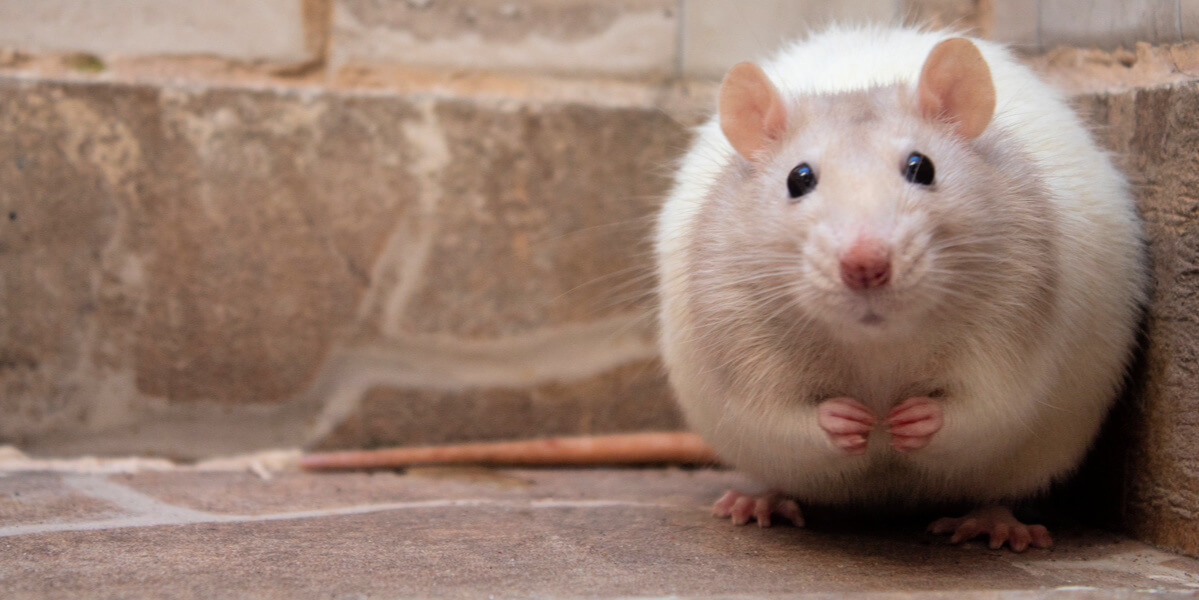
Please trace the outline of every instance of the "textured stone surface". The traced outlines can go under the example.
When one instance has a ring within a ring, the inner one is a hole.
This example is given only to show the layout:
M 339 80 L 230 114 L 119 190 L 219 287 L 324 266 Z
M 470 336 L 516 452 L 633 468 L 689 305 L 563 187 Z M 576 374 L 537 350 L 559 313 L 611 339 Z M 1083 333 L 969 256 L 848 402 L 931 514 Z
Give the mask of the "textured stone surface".
M 1142 540 L 1199 555 L 1199 472 L 1194 468 L 1199 441 L 1199 329 L 1194 316 L 1199 313 L 1199 219 L 1195 218 L 1199 197 L 1199 85 L 1191 84 L 1084 99 L 1083 108 L 1093 114 L 1104 142 L 1119 153 L 1135 183 L 1145 221 L 1155 284 L 1146 324 L 1146 349 L 1143 364 L 1135 375 L 1138 382 L 1130 404 L 1112 418 L 1118 419 L 1125 464 L 1116 465 L 1124 478 L 1123 517 L 1127 528 Z
M 0 201 L 0 262 L 5 302 L 0 303 L 0 437 L 43 450 L 62 443 L 81 451 L 105 437 L 129 442 L 105 450 L 192 456 L 281 444 L 313 444 L 351 415 L 368 390 L 382 386 L 405 391 L 391 401 L 482 398 L 469 390 L 503 389 L 538 400 L 545 414 L 559 414 L 563 433 L 622 427 L 674 427 L 678 417 L 666 407 L 661 379 L 636 366 L 653 357 L 649 241 L 654 208 L 665 187 L 664 167 L 687 139 L 682 126 L 651 106 L 584 107 L 560 102 L 483 101 L 414 95 L 160 86 L 0 79 Z M 537 432 L 535 420 L 493 428 L 491 436 Z M 637 418 L 622 406 L 653 406 Z M 487 433 L 487 419 L 480 415 L 472 432 Z M 389 403 L 376 395 L 372 410 Z M 404 432 L 430 427 L 421 421 Z
M 1028 63 L 1048 82 L 1074 95 L 1128 91 L 1144 87 L 1154 87 L 1172 83 L 1187 83 L 1199 78 L 1199 42 L 1187 42 L 1179 44 L 1155 46 L 1139 42 L 1133 49 L 1102 50 L 1059 47 L 1044 54 L 1029 58 Z
M 415 149 L 404 138 L 403 123 L 418 118 L 408 103 L 216 90 L 201 93 L 167 92 L 161 101 L 164 141 L 178 154 L 154 173 L 148 183 L 172 187 L 139 199 L 145 209 L 144 241 L 133 246 L 146 265 L 145 309 L 133 323 L 137 330 L 137 382 L 140 393 L 177 400 L 211 400 L 229 402 L 276 402 L 295 394 L 313 375 L 339 331 L 349 323 L 369 281 L 369 267 L 390 229 L 415 208 L 413 195 L 401 193 L 419 185 L 402 165 L 415 161 Z
M 404 475 L 277 473 L 270 481 L 238 474 L 173 472 L 113 476 L 64 474 L 60 488 L 119 505 L 119 516 L 84 519 L 66 513 L 60 521 L 0 525 L 0 570 L 6 598 L 227 597 L 295 598 L 394 597 L 744 597 L 828 599 L 846 596 L 879 599 L 1192 599 L 1199 583 L 1199 563 L 1109 534 L 1057 529 L 1057 547 L 1018 555 L 971 542 L 959 547 L 923 532 L 922 522 L 901 521 L 888 525 L 812 519 L 808 529 L 740 527 L 708 516 L 709 503 L 725 488 L 746 483 L 728 471 L 639 470 L 445 470 Z M 17 485 L 46 481 L 49 475 L 10 474 Z
M 686 138 L 664 116 L 642 110 L 596 111 L 591 107 L 571 106 L 500 113 L 462 103 L 444 106 L 438 116 L 452 150 L 442 186 L 441 234 L 432 243 L 432 254 L 422 286 L 413 296 L 401 328 L 426 333 L 449 333 L 470 337 L 492 337 L 547 324 L 584 321 L 649 307 L 652 217 L 665 185 L 662 171 L 672 154 L 683 146 Z M 597 261 L 591 251 L 602 243 L 623 249 L 607 261 Z
M 306 43 L 302 0 L 263 0 L 247 3 L 231 0 L 192 2 L 188 0 L 39 0 L 35 2 L 4 0 L 0 2 L 0 46 L 15 47 L 28 51 L 71 51 L 96 53 L 155 54 L 209 54 L 244 60 L 262 60 L 301 62 L 312 59 L 310 48 Z
M 404 162 L 405 141 L 398 128 L 411 110 L 407 104 L 348 100 L 329 111 L 330 99 L 251 92 L 161 90 L 147 87 L 69 85 L 8 81 L 0 89 L 3 136 L 17 142 L 0 149 L 0 172 L 9 183 L 0 196 L 7 218 L 2 259 L 7 293 L 0 345 L 13 367 L 5 370 L 6 402 L 26 400 L 33 411 L 48 398 L 78 403 L 91 385 L 136 386 L 136 393 L 176 401 L 277 402 L 296 392 L 313 375 L 338 329 L 347 325 L 368 282 L 367 270 L 383 239 L 413 200 L 394 191 L 413 187 L 410 174 L 393 166 Z M 378 146 L 361 143 L 371 135 Z
M 331 57 L 335 65 L 389 62 L 451 68 L 605 74 L 628 76 L 660 76 L 674 71 L 677 29 L 676 1 L 668 0 L 626 0 L 597 2 L 593 0 L 543 0 L 505 3 L 492 0 L 474 0 L 463 2 L 381 2 L 373 0 L 335 0 Z
M 97 519 L 122 514 L 123 510 L 110 502 L 89 496 L 63 485 L 58 475 L 47 473 L 30 473 L 0 478 L 0 527 L 51 522 Z

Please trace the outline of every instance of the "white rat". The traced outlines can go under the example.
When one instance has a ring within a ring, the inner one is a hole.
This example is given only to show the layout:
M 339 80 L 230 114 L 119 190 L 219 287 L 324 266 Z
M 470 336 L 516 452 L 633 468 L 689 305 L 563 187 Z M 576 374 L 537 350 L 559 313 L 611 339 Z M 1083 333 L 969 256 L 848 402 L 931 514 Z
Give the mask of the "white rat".
M 766 526 L 774 513 L 802 525 L 799 503 L 911 507 L 964 501 L 980 508 L 963 518 L 938 520 L 929 528 L 959 541 L 988 533 L 991 547 L 1050 546 L 1046 528 L 1021 524 L 1007 507 L 1072 472 L 1086 452 L 1116 395 L 1129 359 L 1146 280 L 1139 222 L 1128 186 L 1061 97 L 995 43 L 912 29 L 832 29 L 795 44 L 761 67 L 744 62 L 730 69 L 720 88 L 718 115 L 700 128 L 660 216 L 657 236 L 664 360 L 687 421 L 722 458 L 777 490 L 759 497 L 732 491 L 716 503 L 716 514 Z

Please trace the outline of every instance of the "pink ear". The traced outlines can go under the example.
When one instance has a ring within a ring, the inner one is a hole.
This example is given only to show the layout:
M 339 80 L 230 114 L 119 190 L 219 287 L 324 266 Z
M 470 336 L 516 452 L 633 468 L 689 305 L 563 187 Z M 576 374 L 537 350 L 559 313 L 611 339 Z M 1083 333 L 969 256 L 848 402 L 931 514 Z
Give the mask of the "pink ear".
M 918 104 L 924 118 L 948 121 L 953 124 L 955 132 L 964 138 L 971 139 L 981 135 L 993 117 L 996 102 L 995 91 L 989 67 L 976 46 L 966 38 L 950 38 L 939 43 L 932 49 L 923 66 L 918 86 Z
M 735 64 L 723 79 L 719 95 L 719 112 L 722 131 L 737 152 L 747 159 L 753 160 L 760 150 L 780 137 L 786 125 L 786 114 L 780 94 L 759 66 L 749 62 Z

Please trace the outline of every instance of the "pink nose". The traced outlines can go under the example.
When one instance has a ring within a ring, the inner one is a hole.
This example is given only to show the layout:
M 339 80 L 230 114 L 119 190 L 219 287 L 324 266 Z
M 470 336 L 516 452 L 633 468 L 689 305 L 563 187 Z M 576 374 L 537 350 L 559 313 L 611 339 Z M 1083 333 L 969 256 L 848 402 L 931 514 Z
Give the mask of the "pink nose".
M 859 239 L 843 254 L 840 261 L 841 275 L 843 281 L 850 288 L 856 290 L 863 290 L 883 286 L 890 280 L 890 263 L 888 250 L 882 243 L 874 240 L 865 240 Z

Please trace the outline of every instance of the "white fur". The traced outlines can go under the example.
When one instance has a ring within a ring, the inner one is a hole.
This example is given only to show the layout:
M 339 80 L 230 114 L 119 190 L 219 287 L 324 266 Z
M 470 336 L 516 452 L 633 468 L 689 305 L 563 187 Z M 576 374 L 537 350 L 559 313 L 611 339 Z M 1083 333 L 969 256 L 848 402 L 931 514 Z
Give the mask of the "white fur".
M 867 455 L 847 458 L 832 448 L 816 425 L 814 404 L 778 402 L 765 413 L 749 400 L 772 382 L 745 391 L 746 398 L 715 397 L 708 352 L 694 343 L 696 324 L 685 288 L 688 279 L 687 246 L 695 237 L 695 217 L 719 176 L 736 157 L 715 118 L 698 128 L 695 143 L 682 161 L 674 187 L 661 212 L 657 234 L 663 355 L 688 422 L 727 459 L 770 485 L 811 501 L 866 502 L 885 497 L 915 502 L 951 499 L 1002 501 L 1035 493 L 1074 468 L 1091 442 L 1110 405 L 1127 362 L 1144 285 L 1139 223 L 1127 184 L 1060 96 L 996 43 L 973 39 L 990 67 L 997 94 L 997 108 L 989 128 L 1003 129 L 1034 166 L 1059 216 L 1061 258 L 1060 299 L 1045 346 L 1022 355 L 1005 346 L 1001 322 L 949 365 L 947 373 L 964 383 L 967 397 L 945 401 L 945 425 L 926 449 L 900 456 L 885 445 L 885 432 L 874 430 Z M 786 99 L 899 83 L 914 86 L 930 49 L 953 33 L 884 28 L 834 29 L 791 45 L 762 66 Z M 922 375 L 920 349 L 900 343 L 891 348 L 872 346 L 845 355 L 845 361 L 880 366 L 859 381 L 845 381 L 843 387 L 886 396 Z

